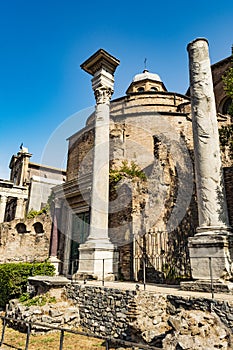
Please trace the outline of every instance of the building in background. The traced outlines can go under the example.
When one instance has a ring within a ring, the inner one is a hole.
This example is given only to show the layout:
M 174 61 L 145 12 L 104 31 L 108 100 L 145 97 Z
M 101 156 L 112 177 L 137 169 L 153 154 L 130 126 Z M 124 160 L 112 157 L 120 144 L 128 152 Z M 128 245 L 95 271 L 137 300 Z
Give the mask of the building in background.
M 45 207 L 51 192 L 52 187 L 65 181 L 66 177 L 66 173 L 64 170 L 51 167 L 44 165 L 34 163 L 30 161 L 32 154 L 28 152 L 28 148 L 21 147 L 20 151 L 15 155 L 12 156 L 9 166 L 10 170 L 10 180 L 6 180 L 0 179 L 0 222 L 9 222 L 15 219 L 23 219 L 30 210 L 38 211 Z
M 66 175 L 66 171 L 59 169 L 30 162 L 31 155 L 26 147 L 21 147 L 17 155 L 13 155 L 10 162 L 10 180 L 0 180 L 0 263 L 13 262 L 38 261 L 40 262 L 48 259 L 49 255 L 51 230 L 53 226 L 49 210 L 44 212 L 40 210 L 46 207 L 51 191 L 52 187 L 65 181 Z

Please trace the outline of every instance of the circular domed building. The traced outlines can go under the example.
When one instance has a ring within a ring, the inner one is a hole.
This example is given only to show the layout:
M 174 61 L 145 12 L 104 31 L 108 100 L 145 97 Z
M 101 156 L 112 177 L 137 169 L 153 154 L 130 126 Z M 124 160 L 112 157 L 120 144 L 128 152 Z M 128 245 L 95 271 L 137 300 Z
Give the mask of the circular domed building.
M 59 233 L 58 246 L 54 248 L 58 253 L 58 258 L 62 261 L 60 272 L 68 277 L 78 272 L 79 277 L 87 278 L 89 276 L 101 278 L 102 265 L 95 266 L 91 261 L 105 259 L 105 277 L 111 276 L 127 280 L 142 280 L 143 266 L 146 266 L 147 279 L 156 282 L 163 282 L 167 276 L 188 276 L 190 272 L 187 243 L 187 238 L 194 234 L 197 223 L 197 210 L 196 206 L 193 170 L 193 149 L 190 98 L 186 95 L 168 91 L 159 75 L 145 70 L 141 73 L 135 75 L 124 96 L 108 102 L 113 90 L 113 75 L 119 61 L 103 50 L 100 50 L 80 66 L 87 72 L 93 75 L 92 83 L 97 103 L 95 113 L 89 116 L 85 127 L 69 137 L 69 146 L 67 168 L 67 180 L 65 184 L 55 188 L 54 193 L 59 202 L 57 213 Z M 106 199 L 105 208 L 105 218 L 98 210 Z M 93 227 L 93 217 L 97 218 L 98 226 Z M 103 229 L 107 214 L 107 228 Z M 110 84 L 103 90 L 104 83 Z M 101 190 L 95 193 L 95 186 Z M 52 242 L 58 243 L 52 236 Z

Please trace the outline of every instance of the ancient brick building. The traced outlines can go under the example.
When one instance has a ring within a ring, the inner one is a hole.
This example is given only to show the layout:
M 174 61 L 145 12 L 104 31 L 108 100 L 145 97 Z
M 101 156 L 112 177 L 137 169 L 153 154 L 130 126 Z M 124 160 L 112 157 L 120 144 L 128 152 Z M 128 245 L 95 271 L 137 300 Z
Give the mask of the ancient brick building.
M 7 262 L 43 261 L 49 257 L 50 237 L 52 222 L 49 213 L 43 213 L 35 216 L 36 213 L 46 206 L 52 187 L 65 181 L 66 172 L 63 170 L 31 162 L 30 159 L 32 155 L 28 151 L 26 147 L 21 147 L 20 151 L 15 155 L 12 156 L 9 167 L 11 171 L 9 180 L 0 179 L 0 263 Z M 34 215 L 27 217 L 28 213 L 33 209 Z
M 21 147 L 20 151 L 15 155 L 13 155 L 10 161 L 9 167 L 11 171 L 10 174 L 10 180 L 0 179 L 0 222 L 8 222 L 14 219 L 24 219 L 27 213 L 31 210 L 40 211 L 46 204 L 52 187 L 65 181 L 66 173 L 64 170 L 51 167 L 31 162 L 30 159 L 32 155 L 28 151 L 27 147 Z
M 32 261 L 40 262 L 44 261 L 48 258 L 49 254 L 50 240 L 50 236 L 52 224 L 50 216 L 45 214 L 43 214 L 33 218 L 27 219 L 15 219 L 9 222 L 5 222 L 0 225 L 0 263 L 17 262 L 34 262 Z
M 197 223 L 197 211 L 195 193 L 195 182 L 193 168 L 193 146 L 190 104 L 189 96 L 174 92 L 168 92 L 159 75 L 151 73 L 146 70 L 141 74 L 137 74 L 128 88 L 125 96 L 110 102 L 110 190 L 108 234 L 118 256 L 117 270 L 118 278 L 131 279 L 141 279 L 143 271 L 143 261 L 146 265 L 147 277 L 154 281 L 162 281 L 166 276 L 189 275 L 189 262 L 187 244 L 187 238 L 194 234 Z M 79 270 L 79 248 L 87 239 L 90 227 L 93 153 L 95 133 L 94 125 L 95 115 L 91 114 L 87 120 L 85 128 L 70 136 L 67 169 L 67 180 L 64 184 L 53 188 L 56 199 L 56 224 L 52 234 L 53 250 L 61 261 L 60 273 L 70 276 Z M 231 58 L 229 57 L 212 66 L 217 109 L 219 116 L 219 127 L 231 124 L 231 118 L 228 114 L 229 100 L 224 91 L 221 77 L 231 64 Z M 232 170 L 230 157 L 225 157 L 226 177 L 230 217 L 232 218 L 233 208 L 230 203 Z

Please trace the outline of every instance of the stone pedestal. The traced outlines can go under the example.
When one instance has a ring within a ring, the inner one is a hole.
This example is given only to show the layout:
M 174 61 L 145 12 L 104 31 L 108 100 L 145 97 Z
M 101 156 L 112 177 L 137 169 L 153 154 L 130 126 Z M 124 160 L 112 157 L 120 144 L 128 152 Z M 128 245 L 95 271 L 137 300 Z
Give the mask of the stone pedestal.
M 110 241 L 108 235 L 108 218 L 109 196 L 109 109 L 110 99 L 113 92 L 115 68 L 119 65 L 119 61 L 102 49 L 97 52 L 81 65 L 81 68 L 93 76 L 92 81 L 92 85 L 96 100 L 95 119 L 95 133 L 94 152 L 92 176 L 92 187 L 90 217 L 90 229 L 89 236 L 86 243 L 80 245 L 79 252 L 79 268 L 76 276 L 81 277 L 86 275 L 99 279 L 106 278 L 114 273 L 114 246 Z
M 212 282 L 227 280 L 233 277 L 231 270 L 233 251 L 233 238 L 229 224 L 228 217 L 223 176 L 219 143 L 217 115 L 216 110 L 208 48 L 208 43 L 206 39 L 197 39 L 188 45 L 190 76 L 190 86 L 194 145 L 196 185 L 197 195 L 199 225 L 195 236 L 189 239 L 189 248 L 192 277 L 197 280 L 200 290 L 201 281 L 205 281 L 205 285 L 211 286 Z
M 195 280 L 197 281 L 185 282 L 181 282 L 180 286 L 182 290 L 187 291 L 200 292 L 211 293 L 213 298 L 213 293 L 233 294 L 233 283 L 223 280 L 219 281 L 213 280 L 212 284 L 210 281 L 204 280 Z
M 228 279 L 231 275 L 231 266 L 233 250 L 233 236 L 231 235 L 216 234 L 210 233 L 212 234 L 203 234 L 199 236 L 195 236 L 189 239 L 189 250 L 192 272 L 192 278 L 200 280 L 211 280 Z
M 115 276 L 117 272 L 114 268 L 114 260 L 115 256 L 114 249 L 114 245 L 110 243 L 104 247 L 103 243 L 94 245 L 93 241 L 91 244 L 83 244 L 79 249 L 80 254 L 81 258 L 79 261 L 79 267 L 78 271 L 75 276 L 78 279 L 82 279 L 91 278 L 100 280 L 104 279 L 105 280 L 115 280 Z
M 59 270 L 61 261 L 55 256 L 50 256 L 48 260 L 54 267 L 55 269 L 55 276 L 58 276 L 59 274 Z

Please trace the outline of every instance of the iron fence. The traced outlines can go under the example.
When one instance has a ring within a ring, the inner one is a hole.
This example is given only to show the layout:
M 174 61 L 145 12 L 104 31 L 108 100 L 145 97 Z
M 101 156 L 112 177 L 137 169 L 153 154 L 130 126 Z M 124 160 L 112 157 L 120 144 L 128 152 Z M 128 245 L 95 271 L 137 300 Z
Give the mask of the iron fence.
M 91 258 L 93 259 L 77 259 L 69 260 L 71 259 L 64 260 L 60 262 L 61 266 L 61 271 L 64 271 L 64 266 L 66 266 L 67 267 L 66 271 L 70 271 L 70 273 L 67 273 L 67 275 L 70 279 L 72 283 L 73 282 L 79 279 L 80 280 L 77 276 L 76 272 L 78 272 L 77 266 L 79 265 L 80 261 L 84 261 L 88 262 L 93 261 L 99 261 L 101 273 L 101 278 L 102 286 L 106 285 L 105 284 L 106 277 L 105 270 L 107 262 L 113 260 L 112 264 L 113 266 L 113 273 L 116 277 L 118 280 L 118 268 L 119 260 L 110 258 L 95 259 Z M 91 273 L 89 276 L 88 272 L 83 274 L 83 276 L 82 280 L 87 283 L 88 279 L 95 279 L 90 277 Z M 68 265 L 70 265 L 70 270 L 68 268 Z
M 133 245 L 134 249 L 133 255 L 134 275 L 134 279 L 142 279 L 142 274 L 144 270 L 144 265 L 146 268 L 147 281 L 158 283 L 167 283 L 165 282 L 176 284 L 181 278 L 189 278 L 191 275 L 189 254 L 186 241 L 184 240 L 182 244 L 175 239 L 179 236 L 171 235 L 166 231 L 162 231 L 155 229 L 151 229 L 142 236 L 135 236 Z
M 141 255 L 132 258 L 136 263 L 138 272 L 136 278 L 130 281 L 143 284 L 143 289 L 146 290 L 146 286 L 150 284 L 161 284 L 178 284 L 182 281 L 187 280 L 192 280 L 192 265 L 190 262 L 194 259 L 206 259 L 206 273 L 210 276 L 206 279 L 210 281 L 210 290 L 212 298 L 214 298 L 214 282 L 216 279 L 213 275 L 213 265 L 216 265 L 216 260 L 227 260 L 227 257 L 221 257 L 215 256 L 211 257 L 205 256 L 197 256 L 188 258 L 189 269 L 190 273 L 186 275 L 181 273 L 183 272 L 177 264 L 170 260 L 163 254 L 158 254 L 152 259 L 150 255 L 143 253 L 141 248 Z M 79 263 L 80 259 L 76 259 L 74 260 L 66 260 L 61 262 L 61 264 L 71 264 L 71 273 L 68 277 L 72 282 L 79 281 L 74 272 L 74 267 Z M 82 259 L 88 261 L 93 260 L 98 260 L 102 266 L 101 268 L 102 272 L 102 276 L 100 280 L 103 286 L 105 286 L 107 281 L 106 280 L 105 269 L 107 261 L 112 259 L 103 258 L 105 259 Z M 118 265 L 121 260 L 113 259 L 114 273 L 116 280 L 120 280 L 119 276 Z M 48 261 L 43 261 L 42 271 L 44 269 L 44 276 L 47 266 Z M 88 283 L 88 276 L 82 279 L 84 283 Z M 35 261 L 31 261 L 32 265 L 36 265 L 39 263 Z M 32 267 L 32 275 L 34 275 L 34 270 Z M 229 257 L 229 264 L 231 264 Z
M 141 254 L 143 255 L 137 259 L 140 261 L 137 263 L 140 268 L 138 271 L 137 279 L 134 279 L 133 282 L 138 283 L 142 283 L 144 291 L 147 285 L 179 285 L 183 281 L 192 281 L 191 272 L 192 268 L 190 266 L 190 274 L 186 275 L 179 274 L 180 271 L 175 264 L 173 266 L 172 261 L 169 265 L 169 261 L 166 261 L 166 269 L 162 268 L 158 271 L 158 267 L 153 265 L 146 255 Z M 207 261 L 206 266 L 206 274 L 210 276 L 206 279 L 210 281 L 211 290 L 210 290 L 212 298 L 214 298 L 214 281 L 215 279 L 213 275 L 213 261 L 216 259 L 226 259 L 225 257 L 221 257 L 215 256 L 216 257 L 200 256 L 189 258 L 190 261 L 194 259 L 204 259 Z M 102 265 L 102 278 L 98 281 L 101 281 L 103 287 L 106 285 L 105 264 L 108 259 L 90 259 L 93 260 L 99 260 Z M 70 277 L 71 282 L 81 281 L 75 275 L 71 274 Z M 83 278 L 83 283 L 88 284 L 89 279 L 87 275 L 87 277 Z M 117 266 L 120 262 L 118 260 L 113 262 Z M 119 280 L 117 275 L 116 271 L 116 280 Z M 76 261 L 72 261 L 72 263 L 76 264 Z M 89 258 L 84 260 L 90 260 Z
M 27 329 L 25 344 L 25 350 L 29 350 L 30 342 L 30 338 L 33 326 L 38 326 L 47 329 L 60 332 L 59 350 L 63 350 L 65 335 L 65 333 L 71 333 L 77 335 L 94 338 L 103 340 L 105 343 L 105 349 L 108 350 L 110 349 L 111 344 L 115 344 L 115 345 L 131 347 L 132 349 L 136 349 L 159 350 L 159 348 L 141 343 L 137 343 L 120 339 L 113 338 L 109 337 L 105 337 L 91 333 L 68 329 L 69 328 L 62 328 L 54 326 L 36 322 L 31 322 L 27 321 L 19 320 L 15 318 L 3 316 L 0 316 L 3 322 L 2 334 L 1 335 L 0 346 L 4 345 L 5 332 L 7 323 L 12 322 L 18 323 L 26 325 Z

